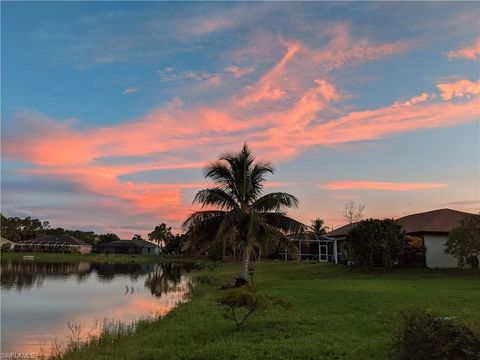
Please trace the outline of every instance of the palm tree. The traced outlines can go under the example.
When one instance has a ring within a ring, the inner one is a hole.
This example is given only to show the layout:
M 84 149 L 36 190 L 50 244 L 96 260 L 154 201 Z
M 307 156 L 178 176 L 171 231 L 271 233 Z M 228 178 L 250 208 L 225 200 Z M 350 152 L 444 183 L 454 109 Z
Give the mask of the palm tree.
M 247 278 L 251 253 L 254 248 L 265 249 L 271 249 L 279 245 L 293 247 L 286 234 L 299 232 L 304 229 L 304 225 L 288 216 L 284 210 L 286 208 L 299 207 L 297 198 L 287 193 L 277 192 L 262 195 L 266 174 L 273 174 L 273 168 L 270 162 L 255 161 L 255 157 L 245 143 L 240 153 L 230 153 L 222 156 L 205 168 L 205 177 L 213 180 L 217 186 L 199 191 L 192 202 L 202 204 L 202 210 L 206 207 L 214 207 L 214 209 L 196 211 L 190 215 L 183 225 L 185 230 L 201 241 L 221 241 L 232 238 L 239 244 L 243 254 L 243 263 L 236 285 L 240 286 L 248 282 Z
M 313 220 L 312 221 L 310 227 L 309 225 L 308 234 L 312 237 L 317 238 L 325 234 L 329 228 L 330 227 L 325 226 L 324 224 L 324 220 L 318 218 Z

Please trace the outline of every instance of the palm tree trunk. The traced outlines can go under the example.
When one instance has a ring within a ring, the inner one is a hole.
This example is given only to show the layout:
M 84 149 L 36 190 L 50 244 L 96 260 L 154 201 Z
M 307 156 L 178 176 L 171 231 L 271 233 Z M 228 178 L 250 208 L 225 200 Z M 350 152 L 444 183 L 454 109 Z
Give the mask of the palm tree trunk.
M 225 261 L 226 251 L 226 242 L 225 238 L 223 238 L 222 251 L 222 260 Z
M 236 287 L 240 287 L 248 283 L 249 261 L 250 263 L 251 250 L 250 246 L 246 246 L 245 248 L 241 272 L 240 273 L 235 285 Z

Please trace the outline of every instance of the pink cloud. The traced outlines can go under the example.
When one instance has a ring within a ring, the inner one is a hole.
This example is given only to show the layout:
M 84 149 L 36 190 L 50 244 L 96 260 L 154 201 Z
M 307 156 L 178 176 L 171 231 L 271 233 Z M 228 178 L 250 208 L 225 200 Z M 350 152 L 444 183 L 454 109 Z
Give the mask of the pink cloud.
M 408 100 L 404 102 L 396 102 L 392 105 L 395 106 L 402 107 L 406 106 L 410 106 L 424 102 L 435 97 L 435 94 L 430 95 L 430 94 L 423 92 L 425 93 L 423 93 Z
M 443 188 L 447 187 L 447 184 L 437 183 L 413 183 L 391 182 L 387 182 L 363 180 L 352 180 L 348 181 L 336 181 L 319 184 L 320 188 L 328 190 L 373 190 L 396 191 L 416 191 L 434 189 Z
M 327 46 L 319 49 L 308 49 L 309 54 L 312 58 L 314 64 L 321 64 L 324 71 L 330 70 L 349 65 L 355 65 L 383 58 L 388 56 L 399 55 L 408 51 L 415 45 L 412 42 L 403 40 L 389 43 L 382 43 L 378 44 L 373 42 L 369 39 L 353 39 L 348 25 L 344 24 L 337 24 L 332 31 L 333 35 Z
M 445 100 L 450 100 L 455 97 L 458 98 L 472 95 L 476 95 L 480 94 L 480 81 L 459 80 L 451 83 L 443 83 L 437 84 L 437 88 L 440 90 L 442 99 Z
M 368 39 L 352 39 L 348 25 L 341 24 L 331 28 L 331 40 L 324 45 L 317 47 L 309 47 L 303 43 L 293 40 L 286 40 L 282 38 L 273 39 L 264 35 L 260 36 L 260 41 L 265 42 L 264 46 L 249 48 L 244 51 L 251 56 L 262 56 L 269 48 L 271 52 L 278 52 L 278 44 L 284 44 L 284 50 L 280 60 L 254 84 L 244 89 L 244 94 L 238 98 L 238 104 L 242 106 L 252 106 L 263 101 L 277 102 L 283 100 L 288 100 L 299 96 L 312 81 L 312 74 L 323 77 L 333 70 L 347 66 L 352 66 L 367 62 L 405 53 L 413 47 L 412 41 L 399 41 L 388 43 L 375 43 Z
M 273 66 L 257 81 L 241 90 L 241 95 L 226 99 L 215 105 L 187 107 L 180 99 L 152 110 L 144 116 L 122 124 L 78 129 L 73 122 L 60 122 L 51 120 L 37 114 L 18 114 L 16 119 L 17 131 L 6 135 L 2 144 L 3 156 L 32 164 L 23 172 L 39 176 L 53 176 L 73 184 L 83 193 L 98 196 L 97 202 L 108 208 L 122 209 L 126 216 L 142 214 L 178 223 L 191 211 L 191 196 L 187 199 L 184 193 L 205 187 L 204 183 L 172 184 L 156 184 L 123 180 L 121 176 L 154 170 L 200 168 L 226 150 L 236 150 L 247 140 L 259 157 L 278 162 L 293 158 L 309 147 L 372 140 L 420 129 L 454 126 L 478 119 L 479 99 L 478 83 L 462 80 L 437 85 L 442 101 L 436 95 L 423 92 L 412 98 L 374 109 L 351 111 L 341 107 L 341 101 L 346 97 L 328 75 L 330 70 L 403 53 L 412 46 L 406 42 L 376 44 L 368 40 L 353 41 L 346 27 L 339 27 L 328 44 L 317 49 L 312 49 L 297 41 L 283 41 L 284 51 Z M 375 186 L 394 191 L 425 189 L 438 184 L 363 182 L 363 186 Z M 108 164 L 108 157 L 147 157 L 149 160 L 127 160 L 122 164 Z M 239 68 L 231 68 L 227 71 L 235 77 L 243 71 Z M 312 68 L 320 68 L 321 73 L 312 78 Z M 175 69 L 165 69 L 165 73 L 173 73 Z M 198 73 L 188 74 L 194 79 Z
M 249 74 L 255 71 L 255 68 L 253 67 L 241 67 L 234 65 L 230 66 L 229 66 L 224 69 L 224 72 L 229 73 L 231 73 L 235 78 L 239 78 Z
M 245 92 L 246 94 L 239 100 L 239 104 L 243 106 L 253 104 L 263 100 L 268 100 L 272 101 L 284 98 L 286 95 L 285 89 L 282 88 L 280 82 L 282 76 L 288 63 L 303 46 L 297 42 L 288 42 L 286 45 L 287 48 L 285 53 L 279 62 L 270 70 L 253 86 L 248 87 Z
M 479 58 L 480 56 L 480 38 L 478 38 L 469 46 L 455 50 L 451 51 L 447 54 L 449 59 L 458 58 L 462 58 L 471 60 L 475 60 Z
M 187 168 L 200 168 L 226 150 L 238 148 L 246 139 L 260 156 L 277 162 L 294 157 L 308 147 L 377 139 L 404 132 L 422 129 L 451 126 L 478 119 L 479 97 L 473 93 L 472 98 L 463 98 L 459 101 L 437 101 L 434 96 L 423 93 L 408 100 L 377 109 L 352 112 L 319 123 L 317 117 L 342 98 L 334 84 L 325 80 L 316 80 L 288 110 L 266 112 L 258 119 L 254 114 L 243 118 L 232 116 L 226 109 L 203 107 L 185 110 L 179 102 L 152 111 L 144 117 L 133 122 L 109 127 L 74 130 L 71 124 L 56 122 L 29 114 L 17 119 L 25 131 L 6 137 L 3 145 L 5 157 L 31 162 L 35 167 L 23 171 L 40 176 L 52 176 L 72 183 L 83 193 L 99 196 L 104 206 L 124 209 L 124 214 L 157 214 L 161 219 L 176 223 L 180 223 L 191 210 L 190 199 L 185 198 L 184 191 L 200 189 L 207 184 L 202 183 L 180 184 L 154 184 L 121 180 L 119 176 L 151 170 Z M 140 156 L 151 155 L 153 160 L 118 165 L 98 164 L 97 159 L 112 156 Z M 397 191 L 429 188 L 438 184 L 418 184 L 366 183 L 357 184 L 365 188 L 374 186 Z M 232 112 L 238 112 L 235 106 L 229 105 Z M 38 130 L 31 131 L 33 122 Z

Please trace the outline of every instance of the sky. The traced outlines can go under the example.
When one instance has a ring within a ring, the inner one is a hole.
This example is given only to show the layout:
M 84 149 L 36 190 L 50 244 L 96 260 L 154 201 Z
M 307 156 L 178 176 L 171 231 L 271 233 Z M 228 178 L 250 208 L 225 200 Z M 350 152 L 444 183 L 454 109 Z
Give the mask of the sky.
M 182 221 L 199 206 L 191 203 L 196 192 L 213 184 L 203 178 L 203 167 L 226 152 L 239 151 L 246 141 L 259 159 L 273 161 L 275 169 L 264 191 L 285 191 L 299 197 L 299 208 L 288 213 L 305 224 L 319 216 L 331 229 L 342 225 L 344 204 L 349 201 L 365 205 L 364 217 L 394 217 L 446 207 L 474 213 L 480 211 L 480 3 L 470 2 L 355 2 L 229 2 L 225 3 L 125 2 L 10 2 L 1 2 L 1 150 L 1 212 L 8 216 L 29 216 L 49 221 L 55 227 L 116 233 L 124 239 L 138 233 L 144 236 L 163 221 L 180 233 Z

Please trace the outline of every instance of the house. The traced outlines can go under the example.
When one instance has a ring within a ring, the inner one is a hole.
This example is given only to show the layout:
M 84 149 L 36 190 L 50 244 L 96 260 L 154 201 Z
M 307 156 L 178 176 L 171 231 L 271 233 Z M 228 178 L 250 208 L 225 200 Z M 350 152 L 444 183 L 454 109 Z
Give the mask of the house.
M 16 243 L 5 238 L 0 236 L 0 245 L 2 248 L 7 247 L 7 249 L 12 248 L 13 248 Z
M 449 232 L 455 227 L 459 226 L 464 218 L 473 214 L 450 209 L 439 209 L 436 210 L 409 215 L 396 219 L 396 222 L 402 226 L 407 235 L 413 237 L 420 238 L 425 248 L 425 266 L 429 268 L 445 268 L 457 266 L 457 259 L 450 255 L 444 253 L 445 247 L 445 242 L 447 241 Z M 344 247 L 347 234 L 356 223 L 352 223 L 338 228 L 326 234 L 328 238 L 334 239 L 337 247 L 336 252 L 339 254 L 345 253 Z M 337 256 L 332 261 L 336 263 L 342 260 Z
M 92 253 L 92 245 L 86 243 L 74 237 L 65 235 L 46 235 L 33 239 L 21 241 L 15 244 L 14 251 L 24 251 L 55 252 L 75 252 L 85 254 Z
M 134 254 L 147 254 L 156 255 L 160 254 L 160 247 L 157 245 L 147 241 L 143 240 L 119 240 L 111 242 L 96 245 L 95 251 L 99 253 L 111 253 Z
M 408 235 L 421 237 L 425 250 L 425 263 L 427 268 L 446 268 L 457 267 L 458 260 L 454 257 L 444 253 L 445 248 L 445 244 L 448 239 L 449 232 L 454 228 L 460 225 L 463 219 L 472 214 L 450 209 L 441 209 L 405 216 L 396 220 L 403 228 Z

